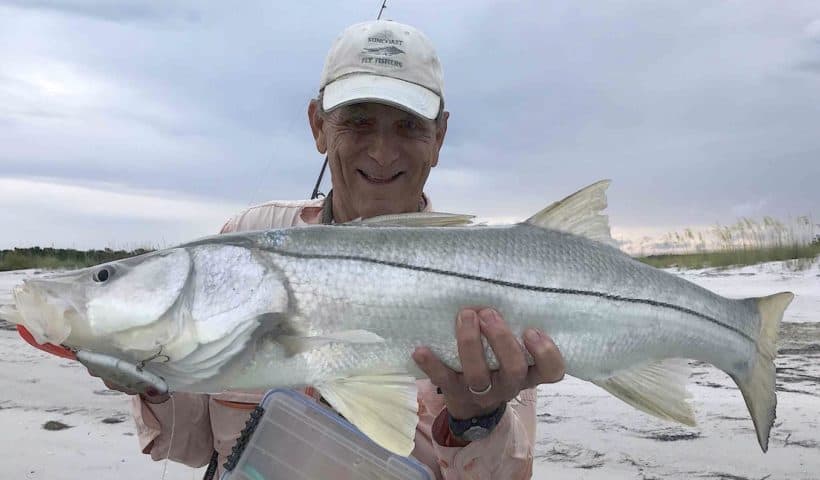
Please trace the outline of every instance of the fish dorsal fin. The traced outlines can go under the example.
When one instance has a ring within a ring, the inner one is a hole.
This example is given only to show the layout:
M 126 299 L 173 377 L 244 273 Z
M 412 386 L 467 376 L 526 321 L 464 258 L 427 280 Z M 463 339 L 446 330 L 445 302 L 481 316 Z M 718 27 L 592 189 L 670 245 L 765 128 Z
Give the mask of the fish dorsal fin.
M 402 456 L 409 456 L 414 447 L 415 432 L 418 421 L 418 406 L 416 381 L 414 377 L 404 374 L 387 374 L 350 377 L 316 385 L 317 389 L 333 408 L 380 446 Z
M 685 387 L 688 380 L 691 369 L 687 361 L 680 359 L 670 359 L 659 362 L 643 365 L 622 371 L 611 377 L 593 382 L 607 391 L 635 408 L 662 419 L 671 420 L 690 426 L 695 426 L 695 420 L 690 404 L 686 401 L 690 396 Z
M 601 212 L 608 206 L 605 192 L 611 180 L 602 180 L 586 187 L 545 208 L 526 220 L 527 224 L 574 234 L 613 246 L 617 246 L 611 236 L 608 217 Z
M 416 212 L 418 213 L 394 214 L 377 216 L 366 219 L 357 219 L 341 225 L 388 226 L 423 227 L 439 227 L 462 226 L 470 225 L 474 216 L 463 214 L 457 214 L 438 212 Z

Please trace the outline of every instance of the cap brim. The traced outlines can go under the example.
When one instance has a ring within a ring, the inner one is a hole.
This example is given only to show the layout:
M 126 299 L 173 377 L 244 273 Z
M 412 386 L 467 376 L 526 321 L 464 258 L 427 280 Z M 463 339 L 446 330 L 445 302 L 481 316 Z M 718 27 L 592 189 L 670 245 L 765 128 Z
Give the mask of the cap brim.
M 431 120 L 438 116 L 440 105 L 440 98 L 436 93 L 422 86 L 402 80 L 391 77 L 361 73 L 342 77 L 329 84 L 324 88 L 323 99 L 323 109 L 327 111 L 347 104 L 371 101 L 382 103 L 397 107 Z

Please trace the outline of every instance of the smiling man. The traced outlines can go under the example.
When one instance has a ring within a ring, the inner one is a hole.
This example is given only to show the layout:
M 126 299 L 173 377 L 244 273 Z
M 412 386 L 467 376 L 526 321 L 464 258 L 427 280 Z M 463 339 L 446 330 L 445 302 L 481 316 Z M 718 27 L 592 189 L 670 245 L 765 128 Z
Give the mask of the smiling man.
M 351 25 L 336 39 L 325 62 L 318 97 L 309 102 L 308 118 L 318 152 L 327 155 L 333 187 L 325 199 L 298 201 L 274 201 L 253 207 L 228 220 L 222 233 L 317 224 L 341 223 L 362 217 L 431 210 L 431 202 L 422 191 L 431 169 L 437 165 L 447 129 L 448 113 L 444 109 L 442 70 L 437 56 L 429 39 L 413 27 L 386 20 Z M 427 348 L 417 348 L 412 357 L 431 380 L 419 381 L 419 419 L 413 456 L 429 466 L 437 478 L 517 479 L 530 478 L 535 434 L 535 385 L 561 380 L 564 372 L 562 357 L 548 335 L 529 329 L 521 340 L 514 336 L 499 313 L 489 306 L 466 306 L 459 312 L 453 312 L 454 326 L 463 373 L 450 370 Z M 261 392 L 208 395 L 174 394 L 174 402 L 144 395 L 134 396 L 135 415 L 142 448 L 155 459 L 168 458 L 196 467 L 217 461 L 222 466 L 250 411 L 261 398 Z M 486 337 L 500 363 L 499 371 L 490 371 L 485 361 L 481 335 Z M 521 343 L 536 361 L 529 368 Z M 320 400 L 310 387 L 305 392 Z

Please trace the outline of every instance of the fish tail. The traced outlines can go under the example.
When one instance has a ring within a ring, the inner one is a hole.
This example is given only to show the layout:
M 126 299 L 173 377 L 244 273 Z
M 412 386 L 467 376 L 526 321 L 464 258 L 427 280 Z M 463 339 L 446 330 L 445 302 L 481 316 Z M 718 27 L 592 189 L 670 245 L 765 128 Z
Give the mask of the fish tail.
M 768 448 L 769 434 L 776 415 L 775 369 L 774 360 L 777 353 L 777 340 L 781 321 L 785 310 L 795 296 L 790 292 L 783 292 L 764 297 L 748 299 L 755 302 L 761 319 L 754 359 L 750 362 L 751 366 L 743 376 L 733 374 L 732 377 L 739 387 L 753 421 L 760 446 L 765 453 Z

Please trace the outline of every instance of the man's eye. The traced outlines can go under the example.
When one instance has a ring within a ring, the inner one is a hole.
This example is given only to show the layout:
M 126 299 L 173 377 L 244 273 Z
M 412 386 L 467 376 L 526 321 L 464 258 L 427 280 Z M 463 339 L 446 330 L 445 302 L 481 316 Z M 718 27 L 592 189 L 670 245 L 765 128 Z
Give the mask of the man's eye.
M 403 129 L 412 130 L 416 130 L 421 128 L 422 126 L 420 122 L 414 119 L 406 119 L 401 122 L 401 126 Z

